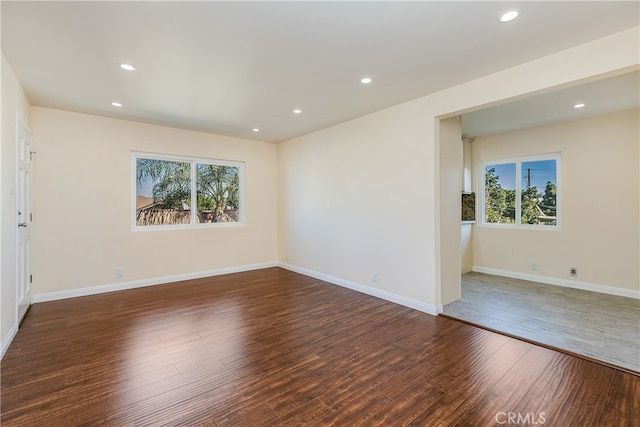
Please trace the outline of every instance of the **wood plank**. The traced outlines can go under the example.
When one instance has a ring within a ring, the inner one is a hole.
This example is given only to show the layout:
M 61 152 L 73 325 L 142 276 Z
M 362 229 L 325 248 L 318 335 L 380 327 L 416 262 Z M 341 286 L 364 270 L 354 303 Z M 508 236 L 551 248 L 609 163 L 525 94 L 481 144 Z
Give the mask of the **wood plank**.
M 604 426 L 637 427 L 640 413 L 640 377 L 631 375 L 616 370 L 612 382 L 610 388 L 603 402 L 604 409 L 597 424 Z
M 137 425 L 270 426 L 313 425 L 443 425 L 493 425 L 496 412 L 544 412 L 552 425 L 632 425 L 640 416 L 640 378 L 453 320 L 435 317 L 282 269 L 274 268 L 34 305 L 1 363 L 1 421 L 3 426 L 50 425 L 133 426 Z

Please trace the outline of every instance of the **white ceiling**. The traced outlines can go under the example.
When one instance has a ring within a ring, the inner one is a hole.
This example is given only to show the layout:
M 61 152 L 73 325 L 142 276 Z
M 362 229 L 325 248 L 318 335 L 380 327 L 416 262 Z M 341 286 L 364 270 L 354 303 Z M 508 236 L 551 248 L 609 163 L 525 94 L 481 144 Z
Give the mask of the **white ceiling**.
M 516 130 L 566 121 L 577 120 L 618 111 L 640 107 L 640 72 L 632 72 L 568 88 L 526 98 L 493 107 L 462 115 L 462 130 L 464 135 L 472 137 L 502 133 Z M 586 104 L 581 108 L 573 108 L 577 104 Z
M 17 2 L 1 1 L 2 49 L 33 105 L 135 120 L 265 141 L 277 142 L 345 121 L 530 60 L 639 25 L 640 5 L 637 1 L 499 2 L 165 2 Z M 499 12 L 513 8 L 521 9 L 521 17 L 505 25 L 498 21 Z M 135 72 L 124 72 L 117 65 L 127 62 L 138 67 Z M 358 81 L 365 76 L 373 77 L 373 83 L 365 86 Z M 111 107 L 113 101 L 122 102 L 123 108 Z M 302 114 L 292 114 L 294 108 L 302 109 Z

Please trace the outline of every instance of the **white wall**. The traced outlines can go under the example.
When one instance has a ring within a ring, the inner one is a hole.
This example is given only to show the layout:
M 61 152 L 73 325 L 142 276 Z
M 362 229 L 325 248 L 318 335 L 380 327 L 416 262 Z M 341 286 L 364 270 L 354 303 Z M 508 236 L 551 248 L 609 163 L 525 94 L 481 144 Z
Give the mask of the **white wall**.
M 441 251 L 440 256 L 440 262 L 435 264 L 440 266 L 440 275 L 441 291 L 440 299 L 442 306 L 457 300 L 461 298 L 461 249 L 462 239 L 451 239 L 451 236 L 459 235 L 461 224 L 461 194 L 463 186 L 462 180 L 463 162 L 463 145 L 461 132 L 460 115 L 440 121 L 439 132 L 439 142 L 440 176 L 440 225 L 439 234 Z M 442 244 L 443 239 L 446 243 Z
M 559 231 L 540 231 L 516 229 L 498 229 L 479 225 L 474 232 L 473 250 L 474 268 L 480 267 L 582 282 L 638 291 L 640 282 L 638 259 L 640 247 L 640 219 L 638 215 L 639 198 L 638 175 L 640 167 L 638 160 L 639 140 L 639 110 L 632 110 L 603 116 L 514 132 L 476 138 L 473 144 L 474 175 L 479 180 L 478 169 L 480 162 L 544 153 L 561 152 L 561 185 L 560 190 L 561 226 Z M 573 279 L 569 274 L 570 267 L 576 267 L 579 275 Z M 529 270 L 532 262 L 538 263 L 538 271 Z M 482 190 L 476 184 L 476 191 Z
M 16 242 L 17 234 L 15 186 L 16 182 L 16 144 L 17 120 L 18 116 L 28 127 L 30 123 L 30 105 L 20 84 L 3 53 L 2 58 L 2 104 L 1 149 L 0 153 L 1 169 L 0 183 L 1 187 L 1 217 L 0 221 L 1 233 L 0 265 L 1 283 L 1 323 L 2 351 L 6 350 L 8 344 L 17 330 L 16 291 Z
M 277 256 L 276 161 L 276 147 L 272 144 L 38 107 L 32 107 L 32 127 L 37 150 L 34 166 L 33 208 L 34 212 L 33 232 L 34 236 L 33 253 L 34 297 L 89 287 L 275 262 Z M 138 151 L 240 161 L 245 162 L 245 202 L 246 226 L 132 232 L 132 158 L 131 151 Z M 116 279 L 115 268 L 124 268 L 125 276 Z
M 428 243 L 414 238 L 428 234 L 428 224 L 433 221 L 434 210 L 425 187 L 432 183 L 432 171 L 424 161 L 429 156 L 429 146 L 424 143 L 424 136 L 430 128 L 419 111 L 406 104 L 279 144 L 278 149 L 280 205 L 279 209 L 280 229 L 279 248 L 280 260 L 305 269 L 329 274 L 353 282 L 370 286 L 415 300 L 429 301 L 428 289 L 423 285 L 430 267 L 424 260 L 434 259 Z M 378 273 L 378 282 L 373 281 L 373 272 Z M 294 259 L 285 260 L 289 252 Z
M 461 273 L 464 274 L 472 271 L 473 265 L 473 223 L 466 222 L 461 225 Z M 465 138 L 463 145 L 463 167 L 462 171 L 463 192 L 472 192 L 472 149 L 471 144 L 473 139 Z
M 455 252 L 448 245 L 459 247 L 461 239 L 460 226 L 450 235 L 442 233 L 441 216 L 459 216 L 459 211 L 448 213 L 441 208 L 441 201 L 438 121 L 442 119 L 501 102 L 627 71 L 638 68 L 639 31 L 637 27 L 632 29 L 551 55 L 354 120 L 282 143 L 278 147 L 280 206 L 279 219 L 279 259 L 284 261 L 287 253 L 294 255 L 288 263 L 306 271 L 319 273 L 368 287 L 418 301 L 426 311 L 435 312 L 442 303 L 440 271 L 448 261 L 442 255 Z M 379 282 L 371 281 L 371 271 L 379 271 Z
M 473 235 L 474 225 L 470 223 L 466 223 L 461 225 L 461 273 L 464 274 L 472 271 L 473 267 Z

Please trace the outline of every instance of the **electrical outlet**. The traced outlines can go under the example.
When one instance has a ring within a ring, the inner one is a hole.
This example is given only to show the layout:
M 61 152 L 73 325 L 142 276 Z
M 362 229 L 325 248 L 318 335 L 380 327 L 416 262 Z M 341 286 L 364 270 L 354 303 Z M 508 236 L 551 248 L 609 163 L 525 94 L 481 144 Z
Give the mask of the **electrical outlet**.
M 120 278 L 124 276 L 124 269 L 122 268 L 116 268 L 116 278 Z
M 378 274 L 377 272 L 373 272 L 372 275 L 372 281 L 374 282 L 378 282 Z
M 538 264 L 534 262 L 533 261 L 530 265 L 531 270 L 538 270 Z
M 292 260 L 293 258 L 292 254 L 290 253 L 289 252 L 286 256 L 286 260 Z
M 573 267 L 570 267 L 570 276 L 575 277 L 577 277 L 577 268 Z

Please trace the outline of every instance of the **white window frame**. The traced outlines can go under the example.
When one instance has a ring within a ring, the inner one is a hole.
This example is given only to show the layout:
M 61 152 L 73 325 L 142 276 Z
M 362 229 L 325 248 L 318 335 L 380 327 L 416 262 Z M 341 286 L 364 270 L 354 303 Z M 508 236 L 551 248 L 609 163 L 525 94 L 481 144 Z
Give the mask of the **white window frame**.
M 494 160 L 487 160 L 479 163 L 478 172 L 478 194 L 479 192 L 477 211 L 480 215 L 479 225 L 483 227 L 532 230 L 560 231 L 562 214 L 561 197 L 562 188 L 561 179 L 561 163 L 562 156 L 560 152 L 552 153 L 540 154 Z M 545 160 L 556 160 L 556 225 L 522 224 L 521 221 L 522 168 L 521 170 L 522 163 L 534 161 L 541 161 Z M 485 171 L 486 167 L 492 165 L 509 164 L 515 163 L 516 169 L 515 174 L 516 180 L 515 184 L 516 194 L 516 201 L 515 224 L 499 223 L 490 223 L 486 222 L 485 209 L 486 198 L 485 181 Z
M 240 161 L 236 161 L 188 156 L 173 155 L 156 153 L 132 151 L 131 160 L 131 222 L 133 231 L 158 231 L 200 228 L 212 228 L 246 226 L 244 191 L 244 175 L 245 163 Z M 171 161 L 187 163 L 191 163 L 191 197 L 190 224 L 172 224 L 158 225 L 138 226 L 136 222 L 137 170 L 137 158 Z M 234 167 L 238 167 L 239 195 L 238 221 L 232 222 L 224 222 L 200 223 L 196 222 L 197 208 L 196 169 L 195 164 L 209 164 Z

